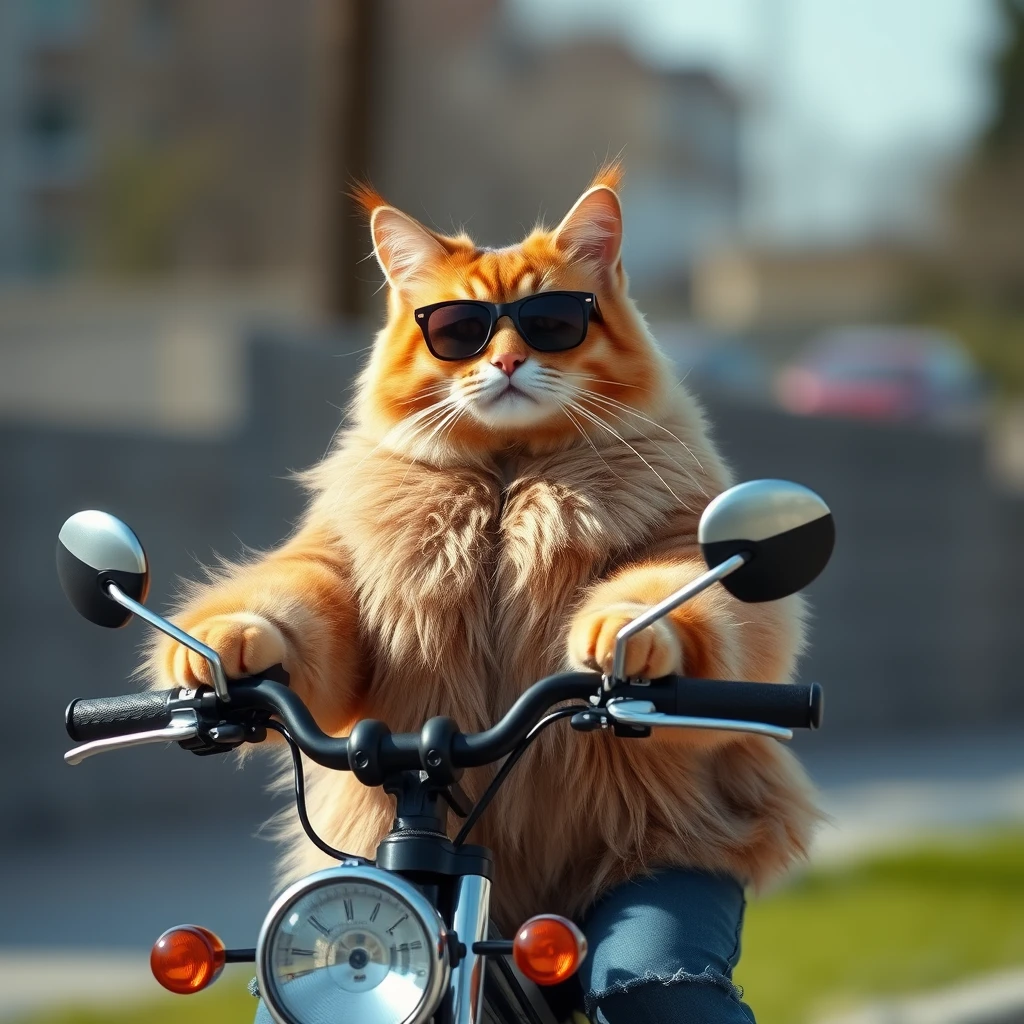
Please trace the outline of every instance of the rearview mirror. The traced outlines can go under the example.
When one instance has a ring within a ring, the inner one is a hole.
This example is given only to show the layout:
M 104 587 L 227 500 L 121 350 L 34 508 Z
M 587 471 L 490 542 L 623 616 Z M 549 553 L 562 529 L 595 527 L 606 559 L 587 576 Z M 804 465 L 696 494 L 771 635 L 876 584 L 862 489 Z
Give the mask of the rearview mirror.
M 87 619 L 95 624 L 111 628 L 123 627 L 132 617 L 132 612 L 115 601 L 107 592 L 108 585 L 113 582 L 124 594 L 140 603 L 145 601 L 149 587 L 149 572 L 146 554 L 136 535 L 126 524 L 108 513 L 96 510 L 85 510 L 72 515 L 60 529 L 57 547 L 57 569 L 63 591 L 74 608 Z
M 817 577 L 829 561 L 835 541 L 834 521 L 828 506 L 816 493 L 798 484 L 783 480 L 763 479 L 739 484 L 722 493 L 707 506 L 700 520 L 698 538 L 705 561 L 712 570 L 734 555 L 748 555 L 746 563 L 719 581 L 738 600 L 751 603 L 776 600 L 800 591 Z

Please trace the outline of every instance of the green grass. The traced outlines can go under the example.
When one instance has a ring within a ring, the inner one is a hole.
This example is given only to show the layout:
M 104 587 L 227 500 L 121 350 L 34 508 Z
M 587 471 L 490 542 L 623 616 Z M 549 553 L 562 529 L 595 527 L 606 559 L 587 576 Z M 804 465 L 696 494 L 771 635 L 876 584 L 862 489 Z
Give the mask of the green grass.
M 1024 963 L 1024 830 L 979 834 L 969 840 L 939 840 L 919 849 L 871 859 L 851 867 L 811 873 L 773 896 L 750 903 L 744 934 L 744 953 L 737 976 L 761 1024 L 799 1024 L 826 1008 L 838 1008 L 875 995 L 916 991 L 943 986 L 974 974 Z M 252 968 L 233 966 L 210 992 L 191 997 L 164 997 L 144 1006 L 50 1013 L 19 1024 L 234 1024 L 250 1024 L 255 1005 L 244 989 Z
M 969 840 L 936 842 L 925 848 L 873 859 L 845 869 L 812 874 L 779 894 L 751 905 L 744 931 L 744 950 L 737 976 L 761 1024 L 796 1024 L 825 1009 L 842 1007 L 875 995 L 913 992 L 946 986 L 971 975 L 1014 965 L 1024 966 L 1024 831 L 981 835 Z
M 246 985 L 252 974 L 251 968 L 240 967 L 226 968 L 225 974 L 210 991 L 187 997 L 174 997 L 167 993 L 158 994 L 154 1000 L 140 1005 L 82 1010 L 67 1009 L 46 1013 L 17 1021 L 16 1024 L 252 1024 L 257 1002 L 246 992 Z

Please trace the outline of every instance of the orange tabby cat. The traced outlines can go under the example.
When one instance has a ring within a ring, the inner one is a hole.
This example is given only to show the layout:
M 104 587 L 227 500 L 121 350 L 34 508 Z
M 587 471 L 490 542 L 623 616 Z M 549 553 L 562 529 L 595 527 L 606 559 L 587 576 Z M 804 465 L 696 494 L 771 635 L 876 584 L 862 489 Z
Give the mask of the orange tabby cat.
M 451 715 L 465 731 L 489 727 L 534 680 L 571 666 L 609 667 L 615 633 L 624 623 L 704 571 L 695 533 L 701 511 L 730 481 L 693 399 L 679 386 L 629 297 L 619 252 L 622 233 L 617 167 L 605 168 L 554 231 L 536 229 L 518 245 L 496 250 L 431 232 L 368 189 L 359 191 L 388 287 L 388 315 L 360 381 L 347 426 L 328 457 L 304 476 L 311 502 L 295 534 L 279 549 L 230 569 L 193 592 L 176 621 L 220 653 L 229 676 L 245 675 L 282 661 L 322 728 L 340 736 L 360 717 L 381 718 L 395 731 L 416 731 L 431 715 Z M 725 871 L 760 886 L 805 851 L 816 815 L 807 781 L 795 758 L 776 742 L 759 737 L 665 730 L 644 741 L 554 728 L 533 745 L 473 834 L 496 854 L 493 915 L 506 927 L 542 910 L 575 916 L 612 884 L 659 865 L 687 865 Z M 635 638 L 628 649 L 627 673 L 652 677 L 674 672 L 727 679 L 789 681 L 803 637 L 800 599 L 745 606 L 715 587 Z M 486 351 L 472 360 L 441 361 L 429 353 L 412 311 L 429 303 L 462 297 L 502 302 L 550 289 L 595 292 L 599 309 L 581 346 L 545 354 L 529 348 L 508 319 L 501 320 Z M 391 799 L 344 774 L 309 765 L 309 811 L 315 828 L 332 845 L 369 856 L 392 822 Z M 162 684 L 209 682 L 206 663 L 179 645 L 159 645 L 150 667 Z M 296 827 L 284 873 L 291 879 L 328 863 Z M 463 784 L 471 795 L 481 793 L 491 771 L 468 772 Z

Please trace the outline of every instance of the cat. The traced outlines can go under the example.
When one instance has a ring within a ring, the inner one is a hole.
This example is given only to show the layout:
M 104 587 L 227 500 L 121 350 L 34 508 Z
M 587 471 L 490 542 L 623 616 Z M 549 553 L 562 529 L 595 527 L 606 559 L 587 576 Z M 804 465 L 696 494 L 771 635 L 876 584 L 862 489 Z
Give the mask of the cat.
M 281 662 L 323 730 L 341 736 L 363 716 L 384 720 L 393 731 L 416 731 L 431 715 L 451 715 L 464 731 L 488 728 L 537 679 L 570 667 L 608 668 L 619 627 L 705 570 L 695 537 L 701 510 L 732 482 L 694 398 L 680 385 L 630 298 L 621 256 L 620 169 L 615 164 L 602 169 L 555 230 L 538 227 L 516 246 L 480 249 L 465 235 L 441 236 L 393 207 L 367 185 L 357 188 L 388 289 L 387 318 L 359 380 L 347 423 L 324 460 L 301 476 L 310 502 L 294 534 L 278 549 L 226 567 L 193 590 L 177 611 L 176 623 L 220 652 L 228 675 L 242 676 Z M 747 735 L 664 729 L 643 740 L 576 733 L 559 724 L 545 731 L 517 767 L 471 836 L 494 851 L 496 870 L 492 914 L 505 930 L 540 912 L 577 916 L 610 886 L 659 866 L 682 865 L 727 872 L 760 888 L 805 854 L 818 815 L 811 786 L 794 755 L 773 740 Z M 673 672 L 725 679 L 790 682 L 805 639 L 801 598 L 745 606 L 716 586 L 635 637 L 627 651 L 627 675 L 656 677 Z M 554 289 L 593 292 L 597 302 L 584 343 L 566 352 L 536 352 L 504 318 L 482 355 L 446 362 L 428 352 L 413 310 L 436 301 L 461 298 L 503 302 Z M 347 775 L 308 765 L 308 804 L 313 826 L 331 845 L 369 857 L 392 822 L 391 798 Z M 181 646 L 162 640 L 148 661 L 160 685 L 209 683 L 206 663 Z M 281 873 L 286 882 L 330 863 L 294 824 Z M 462 780 L 470 796 L 480 795 L 494 769 L 478 769 Z

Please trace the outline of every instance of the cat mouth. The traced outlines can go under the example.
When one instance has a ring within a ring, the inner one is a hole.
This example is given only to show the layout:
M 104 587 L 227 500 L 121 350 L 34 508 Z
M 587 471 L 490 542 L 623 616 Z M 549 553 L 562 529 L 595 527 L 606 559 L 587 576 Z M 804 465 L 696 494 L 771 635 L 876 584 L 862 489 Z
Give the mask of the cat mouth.
M 509 382 L 502 391 L 495 395 L 483 398 L 483 404 L 490 406 L 494 406 L 504 402 L 514 401 L 518 399 L 524 399 L 535 404 L 537 400 L 527 393 Z

